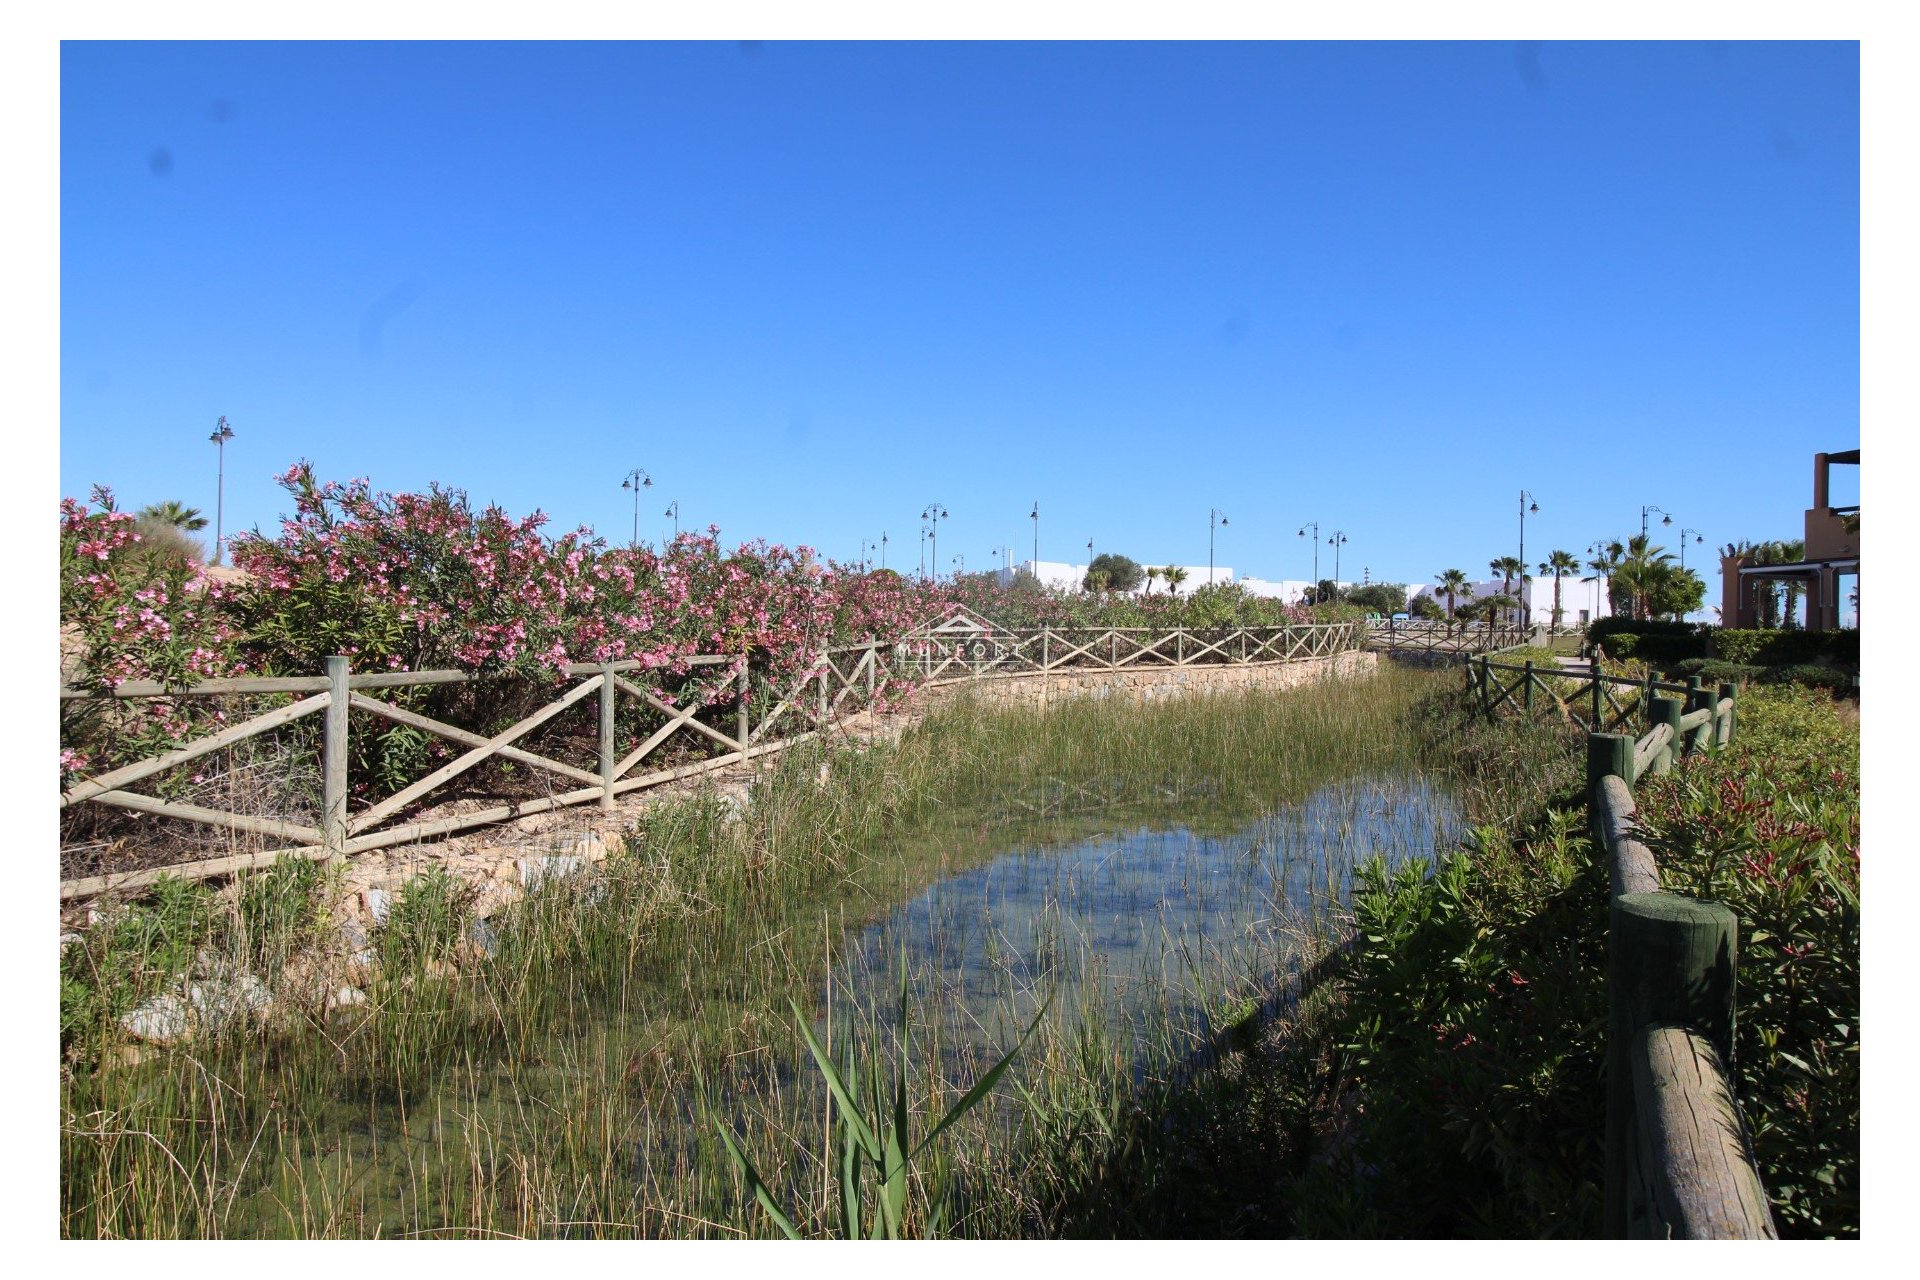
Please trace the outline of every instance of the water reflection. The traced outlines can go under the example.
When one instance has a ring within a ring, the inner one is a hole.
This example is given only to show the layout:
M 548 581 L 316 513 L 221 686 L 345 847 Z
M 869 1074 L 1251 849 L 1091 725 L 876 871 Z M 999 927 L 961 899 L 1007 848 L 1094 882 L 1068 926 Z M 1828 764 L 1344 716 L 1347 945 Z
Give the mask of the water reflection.
M 948 1056 L 1000 1042 L 1050 994 L 1065 1016 L 1191 1034 L 1237 978 L 1284 975 L 1327 923 L 1330 906 L 1343 898 L 1354 866 L 1377 855 L 1395 864 L 1410 855 L 1428 855 L 1463 835 L 1463 819 L 1450 797 L 1415 775 L 1342 780 L 1250 820 L 1209 825 L 1210 798 L 1166 787 L 1131 790 L 1117 780 L 1045 784 L 999 798 L 985 809 L 995 821 L 954 826 L 947 837 L 956 847 L 995 841 L 1006 851 L 934 885 L 864 931 L 830 982 L 836 1019 L 860 1009 L 886 1008 L 897 993 L 902 952 L 914 974 L 916 1020 L 928 1021 Z

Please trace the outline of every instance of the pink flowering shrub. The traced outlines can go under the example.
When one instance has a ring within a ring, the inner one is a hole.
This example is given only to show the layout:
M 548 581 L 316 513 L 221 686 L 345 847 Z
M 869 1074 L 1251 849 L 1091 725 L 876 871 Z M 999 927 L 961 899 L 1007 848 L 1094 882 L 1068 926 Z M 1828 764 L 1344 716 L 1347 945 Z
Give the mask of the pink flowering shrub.
M 206 575 L 200 565 L 175 558 L 138 555 L 134 516 L 116 510 L 110 490 L 95 487 L 88 507 L 72 499 L 62 500 L 60 535 L 61 628 L 77 642 L 78 671 L 72 676 L 78 687 L 107 690 L 136 679 L 183 687 L 209 677 L 244 673 L 228 597 L 222 585 Z M 196 723 L 215 711 L 168 698 L 125 703 L 109 718 L 87 704 L 63 705 L 62 779 L 106 763 L 158 752 L 191 736 Z

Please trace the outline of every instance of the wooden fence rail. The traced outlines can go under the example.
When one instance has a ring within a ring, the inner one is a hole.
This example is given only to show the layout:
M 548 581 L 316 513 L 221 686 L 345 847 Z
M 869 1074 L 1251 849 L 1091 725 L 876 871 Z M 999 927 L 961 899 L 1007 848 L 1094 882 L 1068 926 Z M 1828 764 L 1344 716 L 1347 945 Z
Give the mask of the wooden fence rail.
M 1482 714 L 1491 718 L 1502 714 L 1554 718 L 1582 724 L 1591 731 L 1614 732 L 1654 713 L 1659 694 L 1678 694 L 1684 701 L 1678 731 L 1692 733 L 1703 747 L 1705 726 L 1712 723 L 1721 743 L 1732 727 L 1719 728 L 1717 708 L 1724 702 L 1730 705 L 1737 686 L 1728 682 L 1711 686 L 1695 675 L 1682 682 L 1661 679 L 1656 671 L 1640 679 L 1603 674 L 1597 657 L 1586 670 L 1542 665 L 1529 660 L 1520 663 L 1500 662 L 1497 653 L 1468 658 L 1467 687 Z
M 458 671 L 352 673 L 344 656 L 329 658 L 322 676 L 237 678 L 206 681 L 183 690 L 132 681 L 104 694 L 63 687 L 63 700 L 309 694 L 295 703 L 262 713 L 164 754 L 76 782 L 61 793 L 61 809 L 90 802 L 289 841 L 285 847 L 130 872 L 62 881 L 62 900 L 148 885 L 163 876 L 206 877 L 267 865 L 283 857 L 334 859 L 595 800 L 608 809 L 616 796 L 778 751 L 819 734 L 843 711 L 870 704 L 878 689 L 879 658 L 887 647 L 873 642 L 821 652 L 756 725 L 748 699 L 741 696 L 733 735 L 695 718 L 705 705 L 697 698 L 680 708 L 624 675 L 644 669 L 638 661 L 569 665 L 562 673 L 575 683 L 505 730 L 489 738 L 359 691 L 484 682 L 485 678 Z M 124 789 L 132 784 L 318 713 L 324 716 L 321 747 L 321 814 L 317 825 L 215 809 Z M 357 712 L 396 723 L 468 748 L 463 754 L 379 801 L 350 814 L 349 715 Z M 563 791 L 436 819 L 395 823 L 395 818 L 495 756 L 579 785 Z M 578 703 L 598 697 L 597 768 L 589 770 L 515 744 Z M 726 753 L 681 766 L 636 775 L 635 769 L 672 739 L 683 735 L 704 738 L 724 748 Z M 623 757 L 615 753 L 618 699 L 624 696 L 664 722 Z M 702 655 L 684 661 L 689 668 L 739 667 L 737 695 L 749 691 L 749 664 L 736 656 Z M 784 736 L 767 741 L 776 725 Z
M 1183 627 L 1006 628 L 988 625 L 930 629 L 894 645 L 892 661 L 896 669 L 911 670 L 925 683 L 1087 671 L 1114 671 L 1223 665 L 1254 666 L 1327 657 L 1360 647 L 1365 636 L 1363 622 L 1259 627 L 1188 628 Z
M 1777 1234 L 1726 1065 L 1732 1061 L 1738 921 L 1729 907 L 1662 891 L 1653 853 L 1639 837 L 1632 788 L 1639 778 L 1669 770 L 1678 758 L 1724 746 L 1733 738 L 1735 702 L 1731 685 L 1707 694 L 1696 682 L 1680 688 L 1696 705 L 1661 696 L 1648 699 L 1645 732 L 1637 737 L 1595 730 L 1588 737 L 1588 802 L 1594 837 L 1604 851 L 1609 874 L 1607 1103 L 1605 1221 L 1609 1236 L 1734 1239 L 1775 1238 Z
M 61 794 L 62 810 L 87 802 L 286 841 L 284 846 L 142 870 L 62 881 L 62 900 L 149 885 L 163 876 L 208 877 L 269 865 L 282 857 L 330 860 L 588 802 L 610 809 L 616 796 L 776 752 L 813 737 L 847 715 L 870 706 L 885 683 L 901 679 L 937 684 L 1001 675 L 1217 664 L 1257 665 L 1327 657 L 1359 646 L 1363 624 L 1323 624 L 1260 628 L 1001 628 L 973 619 L 961 630 L 926 627 L 898 643 L 871 642 L 823 650 L 782 688 L 765 711 L 749 700 L 750 666 L 738 656 L 702 655 L 680 660 L 689 669 L 736 667 L 733 718 L 720 724 L 698 718 L 706 705 L 697 696 L 682 706 L 629 677 L 645 669 L 638 661 L 568 665 L 567 687 L 507 728 L 489 737 L 374 696 L 385 689 L 484 683 L 488 677 L 452 670 L 354 673 L 344 657 L 328 658 L 323 675 L 220 678 L 183 688 L 131 681 L 105 693 L 62 687 L 63 701 L 306 695 L 170 751 L 69 785 Z M 322 715 L 320 812 L 317 824 L 223 810 L 126 789 L 134 784 L 313 715 Z M 391 794 L 350 811 L 349 717 L 356 714 L 398 724 L 464 748 L 462 753 Z M 407 813 L 496 757 L 558 780 L 551 793 L 456 814 L 407 820 Z M 592 769 L 554 758 L 525 745 L 531 734 L 584 701 L 597 706 L 596 757 Z M 722 753 L 682 766 L 635 772 L 672 740 L 696 738 L 717 746 Z M 659 723 L 625 755 L 615 749 L 621 700 Z

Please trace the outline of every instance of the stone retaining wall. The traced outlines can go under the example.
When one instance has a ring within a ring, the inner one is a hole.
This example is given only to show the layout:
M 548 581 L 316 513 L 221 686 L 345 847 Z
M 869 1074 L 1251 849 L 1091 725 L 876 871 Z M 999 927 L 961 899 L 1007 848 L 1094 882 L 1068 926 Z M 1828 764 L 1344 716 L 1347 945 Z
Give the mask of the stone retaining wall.
M 925 692 L 929 702 L 969 694 L 993 705 L 1045 706 L 1051 701 L 1083 697 L 1147 701 L 1249 689 L 1277 690 L 1293 688 L 1327 679 L 1345 679 L 1374 671 L 1379 655 L 1362 649 L 1330 656 L 1272 663 L 1204 665 L 986 677 L 933 686 Z

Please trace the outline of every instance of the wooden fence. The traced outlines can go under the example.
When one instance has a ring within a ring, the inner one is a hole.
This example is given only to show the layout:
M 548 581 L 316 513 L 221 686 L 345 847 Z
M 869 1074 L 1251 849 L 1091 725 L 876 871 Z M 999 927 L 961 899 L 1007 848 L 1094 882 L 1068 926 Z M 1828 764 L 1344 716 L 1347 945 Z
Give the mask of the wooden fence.
M 1557 717 L 1584 726 L 1592 732 L 1612 733 L 1654 714 L 1658 694 L 1673 694 L 1684 700 L 1685 713 L 1731 705 L 1736 686 L 1730 683 L 1709 684 L 1696 676 L 1681 682 L 1664 680 L 1653 670 L 1641 679 L 1603 674 L 1597 656 L 1586 670 L 1539 664 L 1529 660 L 1518 663 L 1499 661 L 1499 653 L 1470 657 L 1467 666 L 1468 689 L 1483 716 Z
M 1524 643 L 1532 633 L 1532 629 L 1518 624 L 1452 623 L 1442 621 L 1386 619 L 1367 623 L 1367 644 L 1377 650 L 1404 655 L 1443 656 L 1476 654 Z
M 1588 799 L 1594 837 L 1605 853 L 1609 873 L 1607 1098 L 1605 1224 L 1610 1237 L 1773 1239 L 1777 1234 L 1727 1067 L 1732 1058 L 1738 921 L 1729 907 L 1661 891 L 1653 853 L 1639 838 L 1632 788 L 1639 778 L 1669 770 L 1677 758 L 1721 748 L 1734 737 L 1735 705 L 1732 685 L 1703 691 L 1697 681 L 1678 688 L 1688 700 L 1653 695 L 1675 687 L 1657 682 L 1647 687 L 1645 731 L 1638 736 L 1595 730 L 1588 737 Z
M 936 683 L 997 677 L 1202 666 L 1257 666 L 1333 656 L 1359 647 L 1364 637 L 1364 623 L 1306 624 L 1266 627 L 1189 628 L 1185 627 L 1003 628 L 960 612 L 945 625 L 924 631 L 894 646 L 894 668 L 913 668 L 923 682 Z
M 568 686 L 505 729 L 488 737 L 378 697 L 382 690 L 485 683 L 486 678 L 458 670 L 354 673 L 344 657 L 329 658 L 320 675 L 209 679 L 183 689 L 130 681 L 105 694 L 63 687 L 62 702 L 301 696 L 164 753 L 71 784 L 61 795 L 61 809 L 92 803 L 285 842 L 274 847 L 146 869 L 63 880 L 62 900 L 148 885 L 164 875 L 200 879 L 268 865 L 285 857 L 335 859 L 579 804 L 612 805 L 615 797 L 779 751 L 816 735 L 839 718 L 870 705 L 882 682 L 895 677 L 934 685 L 993 676 L 1214 664 L 1259 665 L 1324 657 L 1358 647 L 1360 623 L 1204 630 L 1181 628 L 1006 629 L 961 610 L 895 644 L 872 642 L 824 651 L 781 690 L 769 711 L 749 710 L 750 666 L 738 656 L 702 655 L 682 660 L 690 672 L 735 670 L 737 713 L 700 719 L 707 702 L 698 696 L 681 705 L 639 682 L 640 663 L 573 664 L 563 669 Z M 134 785 L 310 717 L 321 717 L 319 814 L 315 821 L 237 812 L 133 790 Z M 464 752 L 400 789 L 353 810 L 348 719 L 357 713 L 463 746 Z M 441 816 L 408 817 L 477 767 L 498 758 L 556 780 L 547 794 Z M 598 733 L 590 768 L 529 749 L 528 736 L 589 697 L 597 699 Z M 670 743 L 694 739 L 719 747 L 720 753 L 691 763 L 638 771 Z M 616 722 L 622 701 L 658 723 L 624 755 L 616 749 Z
M 61 796 L 61 809 L 90 802 L 288 841 L 283 847 L 132 872 L 62 881 L 62 900 L 150 884 L 163 875 L 203 878 L 270 864 L 283 857 L 338 858 L 591 801 L 610 809 L 615 796 L 775 752 L 816 735 L 847 708 L 868 706 L 878 687 L 885 646 L 870 643 L 824 651 L 785 690 L 769 712 L 752 713 L 747 699 L 750 665 L 738 657 L 703 655 L 683 660 L 690 669 L 737 667 L 738 711 L 731 724 L 716 726 L 696 718 L 705 705 L 700 698 L 679 707 L 628 677 L 641 669 L 638 661 L 568 665 L 569 688 L 491 738 L 414 712 L 373 695 L 384 689 L 479 683 L 485 678 L 457 670 L 352 673 L 346 657 L 327 658 L 325 675 L 210 679 L 180 690 L 149 682 L 126 682 L 107 695 L 63 687 L 62 701 L 239 697 L 298 694 L 308 695 L 164 753 L 72 784 Z M 323 716 L 321 813 L 315 825 L 182 803 L 127 789 L 134 784 L 310 716 Z M 468 751 L 390 795 L 350 813 L 349 716 L 357 711 L 468 747 Z M 495 756 L 578 785 L 569 789 L 432 820 L 403 821 L 399 815 Z M 583 768 L 515 745 L 584 698 L 598 696 L 596 768 Z M 636 774 L 638 767 L 676 737 L 704 737 L 725 751 L 694 763 Z M 623 695 L 662 723 L 625 755 L 616 752 L 616 710 Z

